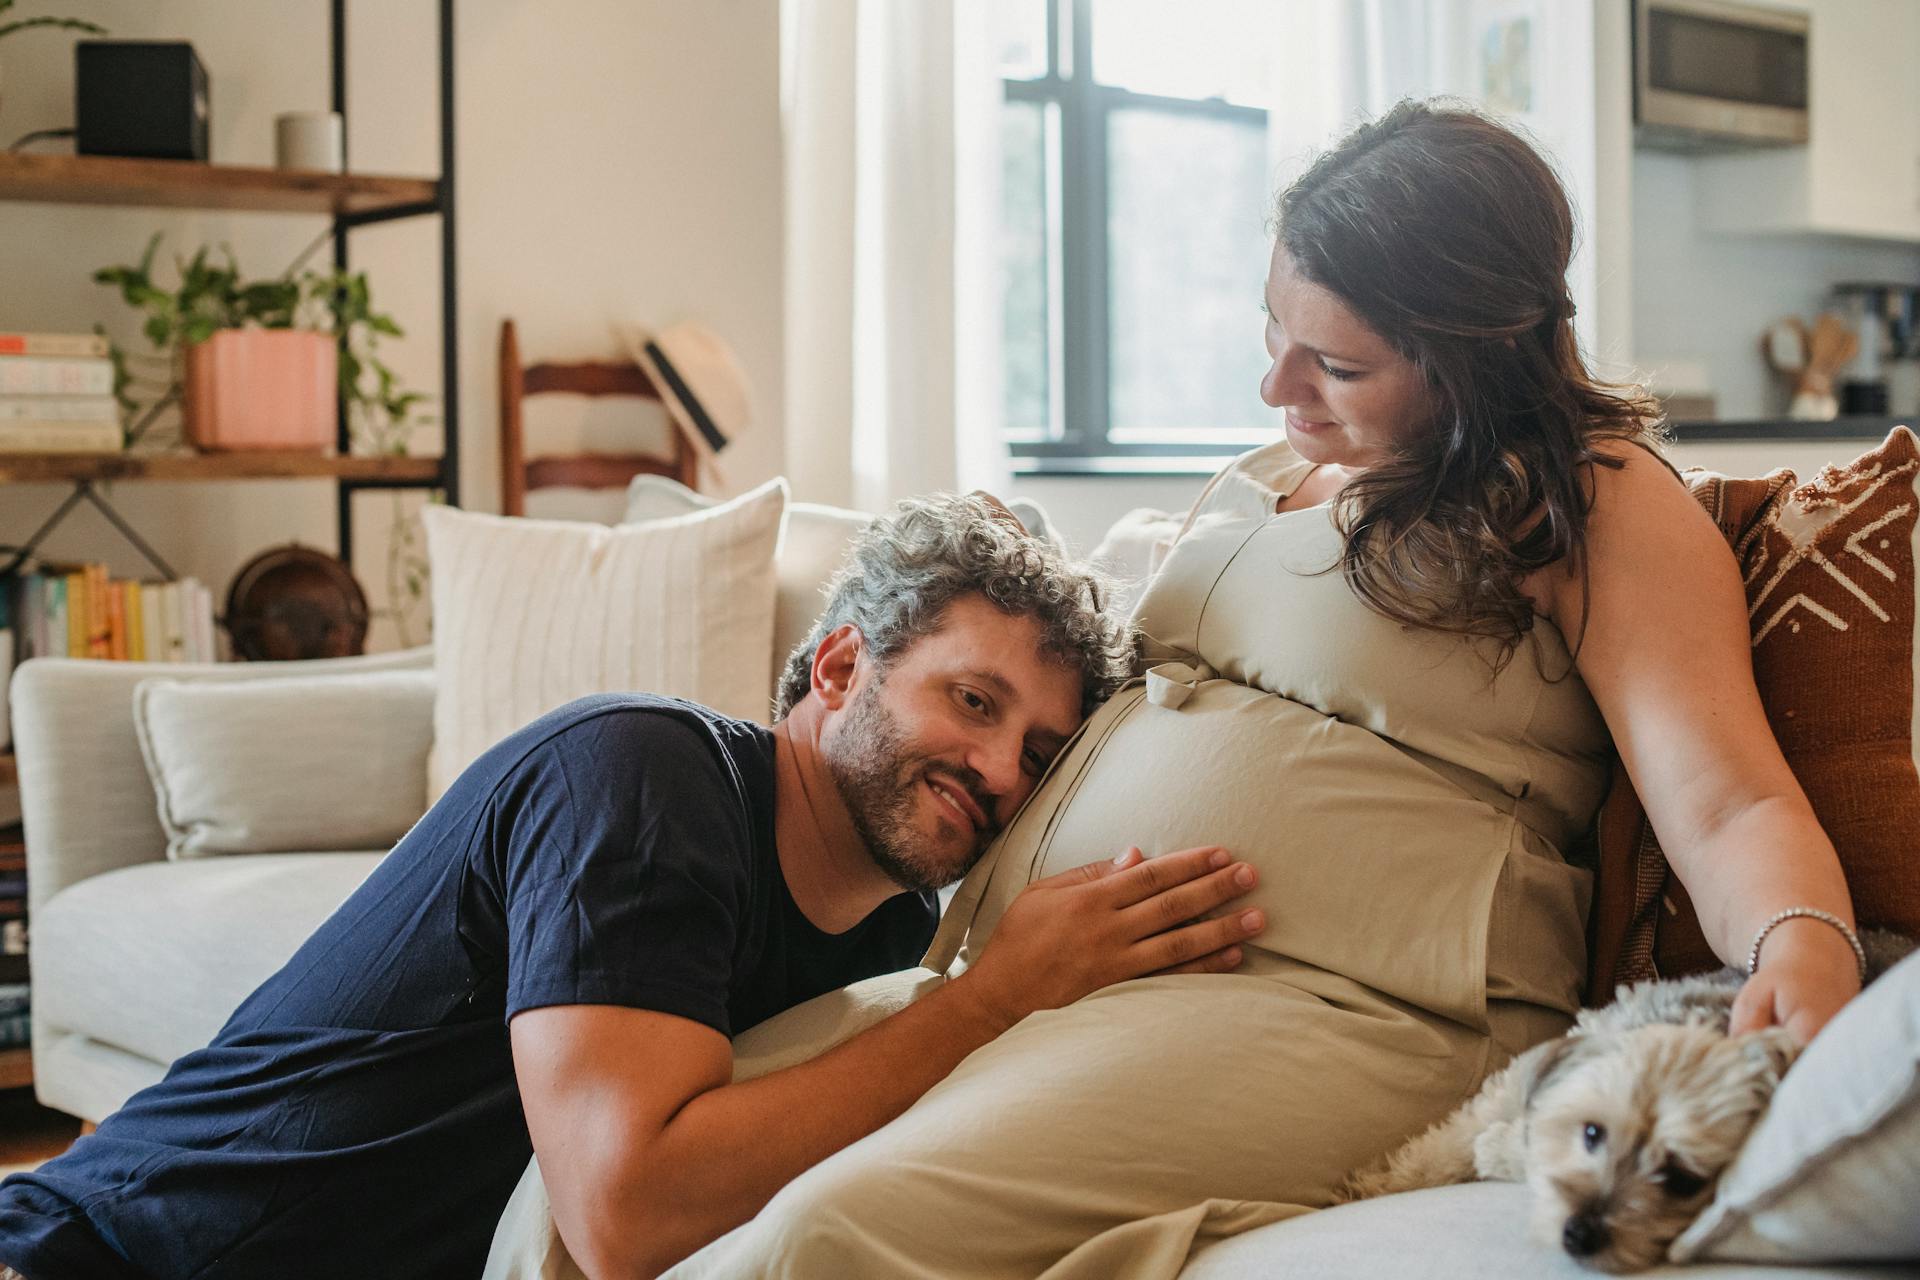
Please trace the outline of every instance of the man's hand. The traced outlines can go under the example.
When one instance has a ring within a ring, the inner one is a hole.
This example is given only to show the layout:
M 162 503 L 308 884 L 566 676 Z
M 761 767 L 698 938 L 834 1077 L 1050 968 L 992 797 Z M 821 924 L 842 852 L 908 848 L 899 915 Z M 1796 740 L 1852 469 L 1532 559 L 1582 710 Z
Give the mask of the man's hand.
M 1155 973 L 1201 973 L 1230 971 L 1242 961 L 1239 944 L 1265 927 L 1264 914 L 1256 909 L 1205 920 L 1200 918 L 1253 889 L 1258 877 L 1251 865 L 1234 863 L 1224 849 L 1209 845 L 1145 860 L 1139 848 L 1129 848 L 1119 858 L 1088 864 L 1029 884 L 1008 908 L 980 958 L 952 986 L 969 988 L 1003 1026 L 1011 1026 L 1032 1011 L 1063 1006 L 1107 985 Z

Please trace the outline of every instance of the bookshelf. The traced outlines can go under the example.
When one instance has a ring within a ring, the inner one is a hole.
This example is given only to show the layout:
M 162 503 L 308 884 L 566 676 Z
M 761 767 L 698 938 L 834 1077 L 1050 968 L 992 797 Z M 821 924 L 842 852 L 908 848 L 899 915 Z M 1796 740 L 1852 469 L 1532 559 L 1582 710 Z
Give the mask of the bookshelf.
M 334 485 L 338 556 L 352 567 L 352 495 L 361 490 L 434 489 L 455 506 L 459 501 L 459 394 L 455 194 L 454 0 L 436 0 L 439 174 L 433 177 L 289 171 L 272 168 L 115 157 L 0 154 L 0 201 L 82 206 L 242 212 L 327 219 L 336 270 L 348 269 L 350 233 L 358 228 L 401 219 L 425 217 L 437 220 L 440 232 L 441 385 L 438 409 L 445 440 L 439 457 L 353 457 L 345 404 L 337 408 L 334 456 L 265 452 L 219 454 L 143 453 L 68 455 L 0 454 L 0 485 L 64 483 L 74 492 L 2 569 L 18 568 L 35 554 L 38 544 L 83 499 L 90 500 L 168 579 L 174 576 L 93 486 L 109 481 L 330 481 Z M 347 121 L 346 0 L 330 0 L 330 107 Z M 34 1082 L 31 1049 L 0 1049 L 0 1089 L 22 1088 Z M 0 753 L 0 788 L 18 785 L 14 755 Z
M 70 482 L 131 480 L 180 481 L 306 478 L 332 478 L 374 482 L 428 485 L 438 482 L 442 462 L 438 458 L 331 456 L 294 452 L 252 451 L 220 454 L 0 454 L 0 483 Z
M 299 171 L 187 161 L 96 156 L 0 154 L 0 202 L 244 212 L 329 218 L 335 268 L 346 270 L 351 230 L 403 218 L 434 217 L 440 228 L 442 370 L 439 406 L 445 444 L 438 458 L 352 457 L 345 405 L 337 412 L 336 456 L 269 454 L 241 455 L 0 455 L 0 484 L 64 482 L 98 506 L 106 500 L 90 486 L 103 480 L 331 480 L 336 488 L 337 554 L 352 567 L 352 494 L 362 489 L 438 489 L 453 506 L 459 499 L 459 407 L 454 185 L 454 0 L 438 0 L 439 175 L 430 177 Z M 328 0 L 331 25 L 331 108 L 351 123 L 346 108 L 346 0 Z M 64 507 L 34 536 L 37 544 L 66 513 Z M 30 544 L 13 562 L 16 568 L 37 548 Z
M 438 185 L 434 179 L 293 171 L 256 167 L 216 165 L 201 162 L 73 155 L 0 154 L 0 200 L 88 205 L 315 214 L 356 221 L 381 220 L 437 211 Z

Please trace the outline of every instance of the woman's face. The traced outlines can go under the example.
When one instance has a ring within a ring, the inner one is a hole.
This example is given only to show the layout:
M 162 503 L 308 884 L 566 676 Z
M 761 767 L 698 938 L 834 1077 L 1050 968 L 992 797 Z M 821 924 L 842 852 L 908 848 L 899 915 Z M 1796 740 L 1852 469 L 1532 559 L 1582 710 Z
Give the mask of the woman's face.
M 1277 241 L 1265 293 L 1265 344 L 1272 363 L 1261 383 L 1261 397 L 1271 408 L 1284 409 L 1287 441 L 1304 459 L 1360 471 L 1385 457 L 1393 443 L 1423 426 L 1430 412 L 1427 384 L 1416 366 L 1361 321 L 1335 294 L 1302 276 Z

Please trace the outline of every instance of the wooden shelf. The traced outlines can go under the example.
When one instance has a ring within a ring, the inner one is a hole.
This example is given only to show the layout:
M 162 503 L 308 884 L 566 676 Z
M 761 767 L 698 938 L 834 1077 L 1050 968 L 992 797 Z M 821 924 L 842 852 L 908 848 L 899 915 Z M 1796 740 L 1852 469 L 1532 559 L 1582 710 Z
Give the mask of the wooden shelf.
M 0 787 L 8 787 L 17 784 L 17 772 L 16 757 L 11 754 L 0 754 Z
M 127 480 L 172 481 L 303 478 L 434 482 L 440 478 L 440 459 L 423 457 L 371 457 L 318 455 L 313 453 L 260 451 L 213 454 L 0 454 L 0 483 L 69 482 Z
M 28 1046 L 0 1050 L 0 1090 L 28 1087 L 33 1084 L 33 1074 L 31 1050 Z
M 439 198 L 436 179 L 329 173 L 208 164 L 203 162 L 90 156 L 0 154 L 0 199 L 75 204 L 299 213 L 335 216 L 377 214 L 435 204 Z

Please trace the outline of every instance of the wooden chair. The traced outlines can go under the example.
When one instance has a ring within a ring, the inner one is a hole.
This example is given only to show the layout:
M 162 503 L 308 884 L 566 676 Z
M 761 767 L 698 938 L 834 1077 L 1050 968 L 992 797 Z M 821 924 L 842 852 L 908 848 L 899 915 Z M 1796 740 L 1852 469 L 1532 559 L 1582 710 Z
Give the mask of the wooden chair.
M 638 474 L 664 475 L 692 488 L 697 488 L 697 458 L 680 433 L 674 429 L 668 453 L 588 454 L 530 459 L 525 457 L 522 408 L 526 396 L 560 391 L 589 396 L 625 396 L 660 401 L 659 393 L 639 365 L 613 362 L 541 363 L 522 366 L 514 322 L 509 319 L 502 322 L 499 347 L 500 411 L 502 474 L 502 513 L 511 516 L 523 515 L 528 490 L 562 485 L 596 489 L 623 488 Z

